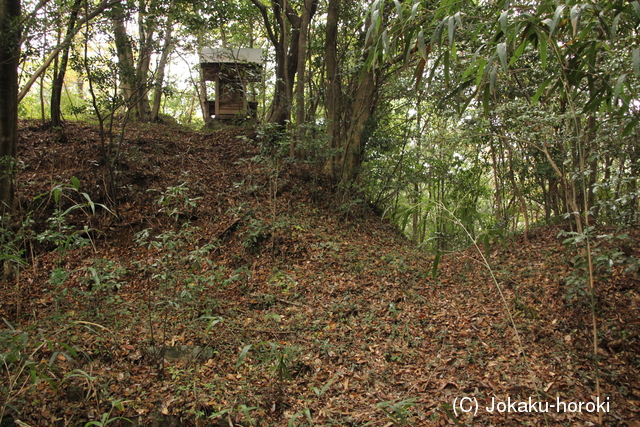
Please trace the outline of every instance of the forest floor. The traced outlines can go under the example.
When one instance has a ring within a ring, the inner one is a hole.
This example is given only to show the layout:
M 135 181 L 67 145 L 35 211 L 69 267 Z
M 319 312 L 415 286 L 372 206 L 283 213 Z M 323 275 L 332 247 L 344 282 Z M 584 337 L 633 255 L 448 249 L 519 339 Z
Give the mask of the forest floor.
M 266 154 L 274 149 L 253 130 L 241 128 L 196 132 L 169 125 L 135 125 L 126 130 L 116 166 L 116 190 L 109 198 L 107 168 L 102 164 L 98 130 L 86 124 L 67 124 L 64 144 L 51 132 L 33 122 L 21 123 L 17 189 L 23 217 L 2 233 L 5 270 L 18 271 L 0 283 L 0 414 L 5 411 L 1 426 L 92 425 L 313 426 L 545 426 L 640 426 L 640 330 L 639 229 L 599 230 L 592 249 L 597 256 L 595 320 L 599 342 L 594 358 L 591 303 L 580 270 L 579 252 L 564 246 L 561 226 L 536 227 L 528 236 L 510 235 L 484 246 L 446 255 L 434 266 L 434 257 L 419 251 L 361 201 L 339 198 L 337 190 L 310 165 L 274 159 Z M 118 203 L 117 217 L 104 208 Z

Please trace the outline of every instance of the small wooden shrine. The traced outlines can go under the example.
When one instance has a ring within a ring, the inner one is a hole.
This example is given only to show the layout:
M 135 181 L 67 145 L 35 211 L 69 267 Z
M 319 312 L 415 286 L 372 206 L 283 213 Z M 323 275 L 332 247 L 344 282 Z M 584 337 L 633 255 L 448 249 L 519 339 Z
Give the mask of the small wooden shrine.
M 214 82 L 215 100 L 209 100 L 206 91 L 204 95 L 205 103 L 205 121 L 209 122 L 213 118 L 221 120 L 243 118 L 256 118 L 258 102 L 252 102 L 247 99 L 247 87 L 249 82 L 260 82 L 262 73 L 262 49 L 243 48 L 239 49 L 223 48 L 203 48 L 200 54 L 200 63 L 204 85 L 206 88 L 206 82 Z

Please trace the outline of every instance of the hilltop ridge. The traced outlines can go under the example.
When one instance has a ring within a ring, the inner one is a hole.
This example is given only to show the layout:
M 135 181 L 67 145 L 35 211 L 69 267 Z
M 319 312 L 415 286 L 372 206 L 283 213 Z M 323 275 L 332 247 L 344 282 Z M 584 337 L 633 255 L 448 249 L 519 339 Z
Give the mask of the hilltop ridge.
M 588 402 L 595 399 L 595 374 L 590 337 L 590 309 L 580 295 L 568 295 L 575 287 L 571 254 L 562 243 L 559 226 L 535 229 L 527 242 L 522 236 L 508 236 L 487 248 L 472 248 L 446 256 L 435 265 L 433 257 L 417 250 L 389 224 L 377 217 L 364 202 L 343 197 L 315 166 L 272 156 L 277 149 L 253 129 L 237 128 L 200 132 L 169 125 L 140 125 L 127 129 L 115 164 L 117 190 L 110 195 L 97 130 L 88 124 L 68 123 L 66 144 L 33 123 L 21 124 L 18 184 L 22 212 L 33 212 L 32 235 L 21 242 L 27 262 L 15 280 L 2 282 L 0 316 L 30 335 L 23 352 L 54 363 L 38 368 L 60 381 L 53 388 L 42 380 L 31 389 L 15 387 L 7 392 L 20 415 L 9 408 L 6 417 L 35 425 L 77 425 L 107 417 L 123 416 L 140 425 L 403 425 L 445 426 L 457 421 L 463 425 L 598 425 L 598 415 L 589 412 L 509 413 L 446 414 L 456 398 L 473 397 L 487 408 L 493 399 Z M 601 252 L 628 251 L 626 263 L 618 262 L 598 276 L 597 320 L 601 339 L 598 349 L 602 398 L 609 397 L 612 409 L 604 415 L 604 425 L 640 425 L 640 393 L 638 377 L 640 280 L 630 267 L 639 257 L 638 230 L 630 229 L 621 247 L 602 241 Z M 116 196 L 119 218 L 98 205 L 111 206 Z M 97 206 L 95 215 L 86 204 L 87 197 Z M 114 401 L 124 402 L 121 410 L 111 410 Z M 490 271 L 481 257 L 488 252 Z M 45 338 L 51 346 L 36 347 Z M 508 312 L 519 330 L 516 336 Z

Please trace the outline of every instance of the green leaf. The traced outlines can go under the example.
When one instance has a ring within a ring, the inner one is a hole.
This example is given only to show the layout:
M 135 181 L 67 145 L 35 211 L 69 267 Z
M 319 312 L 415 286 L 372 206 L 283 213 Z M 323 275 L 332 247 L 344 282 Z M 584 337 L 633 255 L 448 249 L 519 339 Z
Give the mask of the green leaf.
M 509 72 L 508 71 L 507 58 L 507 48 L 506 43 L 502 42 L 497 45 L 497 54 L 503 67 L 505 73 Z
M 214 326 L 224 320 L 221 317 L 217 316 L 201 316 L 200 319 L 209 321 L 206 330 L 207 333 Z
M 639 123 L 639 119 L 635 118 L 637 119 L 634 119 L 626 125 L 622 133 L 623 138 L 624 137 L 629 135 Z
M 610 38 L 611 42 L 615 42 L 615 41 L 617 37 L 617 31 L 619 23 L 621 18 L 621 14 L 619 12 L 614 18 L 610 31 Z
M 573 37 L 575 38 L 579 28 L 579 24 L 582 12 L 582 6 L 579 4 L 575 4 L 571 9 L 570 14 L 570 18 L 573 30 Z
M 444 18 L 438 25 L 435 30 L 432 34 L 431 43 L 433 45 L 438 44 L 436 45 L 440 45 L 442 40 L 442 34 L 444 30 L 444 27 L 446 20 L 447 22 L 447 18 Z
M 462 13 L 458 12 L 454 15 L 455 20 L 457 24 L 457 28 L 463 28 L 463 26 L 461 18 L 461 14 Z
M 637 17 L 640 21 L 640 2 L 638 1 L 635 1 L 631 2 L 631 4 L 633 7 Z
M 80 182 L 78 178 L 74 176 L 70 179 L 73 188 L 77 191 L 79 190 L 80 186 Z
M 417 37 L 418 45 L 419 52 L 423 59 L 427 60 L 427 54 L 425 42 L 424 37 L 424 31 L 420 30 Z
M 476 87 L 479 87 L 481 83 L 485 73 L 486 67 L 487 62 L 488 62 L 486 58 L 484 58 L 479 61 L 476 77 Z
M 501 14 L 499 18 L 499 22 L 501 26 L 502 31 L 506 34 L 507 33 L 508 25 L 508 16 L 509 10 L 504 10 Z
M 492 93 L 495 91 L 497 76 L 498 67 L 495 63 L 494 66 L 492 68 L 490 75 L 490 88 Z
M 381 18 L 378 10 L 375 10 L 372 14 L 372 25 L 373 29 L 372 34 L 374 37 L 377 36 L 380 26 L 379 18 Z
M 632 55 L 632 59 L 634 74 L 637 78 L 640 78 L 640 48 L 637 48 L 633 50 Z
M 454 16 L 450 16 L 448 19 L 448 37 L 449 45 L 452 46 L 454 42 L 456 25 Z
M 546 80 L 540 85 L 538 89 L 534 95 L 531 99 L 531 103 L 532 105 L 536 105 L 540 97 L 546 88 L 548 84 L 551 80 L 551 78 Z
M 618 102 L 617 101 L 620 97 L 620 93 L 626 77 L 626 74 L 622 74 L 622 75 L 618 77 L 614 90 L 613 97 L 614 95 L 614 102 Z
M 413 5 L 410 20 L 413 20 L 417 15 L 417 10 L 420 4 L 420 2 L 418 1 Z
M 242 364 L 248 353 L 251 350 L 252 346 L 253 345 L 249 344 L 244 347 L 241 352 L 236 363 L 236 369 Z
M 293 415 L 290 419 L 287 425 L 289 427 L 295 427 L 295 423 L 296 419 L 303 415 L 301 412 L 298 412 L 294 414 Z
M 509 63 L 509 66 L 513 65 L 522 55 L 527 44 L 528 44 L 528 40 L 526 37 L 518 47 L 511 59 Z
M 384 52 L 387 57 L 391 57 L 391 51 L 388 33 L 389 32 L 385 29 L 382 34 L 382 37 Z
M 448 404 L 443 404 L 441 407 L 442 411 L 459 427 L 463 427 L 463 426 L 453 413 L 453 408 Z
M 553 20 L 549 18 L 547 18 L 541 21 L 544 24 L 549 27 L 549 36 L 551 36 L 555 30 L 555 25 Z
M 539 39 L 540 40 L 539 45 L 539 50 L 541 65 L 543 69 L 546 69 L 547 57 L 547 41 L 544 36 L 543 34 Z
M 402 7 L 402 6 L 398 0 L 394 0 L 394 2 L 396 9 L 396 13 L 398 16 L 398 18 L 401 22 L 403 18 Z
M 559 5 L 556 9 L 553 20 L 553 29 L 549 35 L 553 34 L 558 27 L 559 22 L 562 17 L 563 12 L 565 8 L 565 5 Z

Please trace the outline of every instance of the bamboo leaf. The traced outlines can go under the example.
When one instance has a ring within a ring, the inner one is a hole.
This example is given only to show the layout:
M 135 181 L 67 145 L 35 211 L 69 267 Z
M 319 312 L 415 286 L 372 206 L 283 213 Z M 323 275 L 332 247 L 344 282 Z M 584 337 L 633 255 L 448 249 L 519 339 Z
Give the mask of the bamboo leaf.
M 625 137 L 629 135 L 639 123 L 639 119 L 635 119 L 626 125 L 622 133 L 622 136 Z
M 403 19 L 402 6 L 398 0 L 394 0 L 394 2 L 396 9 L 396 13 L 398 17 L 398 18 L 401 22 Z
M 432 35 L 431 42 L 432 46 L 434 44 L 440 45 L 442 40 L 442 34 L 444 30 L 444 26 L 446 21 L 447 21 L 447 18 L 444 18 L 438 25 Z
M 499 18 L 499 22 L 501 26 L 502 31 L 506 34 L 507 33 L 508 21 L 508 16 L 509 10 L 504 10 L 501 14 Z
M 558 28 L 558 25 L 562 16 L 563 12 L 565 8 L 565 5 L 559 5 L 556 9 L 553 20 L 554 24 L 554 30 Z
M 420 4 L 421 3 L 417 2 L 413 5 L 412 10 L 412 11 L 410 19 L 413 20 L 417 15 L 417 10 Z
M 573 30 L 573 37 L 575 38 L 577 34 L 579 28 L 579 24 L 582 12 L 582 6 L 578 4 L 575 4 L 571 9 L 570 14 L 570 18 Z
M 427 52 L 425 43 L 424 34 L 423 30 L 420 30 L 420 31 L 417 38 L 419 51 L 421 56 L 425 61 L 427 58 Z
M 551 80 L 552 79 L 546 79 L 540 86 L 534 95 L 531 99 L 531 103 L 532 105 L 536 105 L 540 97 L 545 90 L 548 84 Z
M 476 77 L 476 87 L 479 87 L 484 76 L 486 68 L 487 60 L 488 59 L 481 59 L 478 66 Z
M 548 28 L 549 26 L 549 35 L 551 36 L 553 32 L 555 29 L 553 20 L 549 18 L 547 18 L 542 21 L 543 25 L 544 23 Z
M 415 31 L 415 28 L 410 28 L 406 30 L 404 40 L 405 40 L 404 47 L 404 52 L 403 52 L 405 60 L 405 64 L 409 63 L 411 59 L 411 53 L 413 42 L 413 35 Z
M 242 364 L 246 356 L 251 349 L 252 347 L 251 343 L 250 345 L 246 345 L 242 350 L 240 354 L 236 363 L 236 369 Z
M 615 42 L 615 41 L 617 37 L 617 31 L 619 23 L 621 18 L 621 14 L 619 12 L 614 18 L 610 30 L 610 38 L 611 42 Z
M 626 74 L 622 74 L 622 75 L 618 77 L 614 90 L 613 97 L 614 95 L 614 104 L 620 97 L 620 93 L 626 77 Z
M 453 16 L 448 17 L 448 37 L 449 45 L 452 46 L 454 41 L 455 33 L 455 20 Z
M 391 57 L 391 50 L 389 40 L 388 31 L 385 29 L 382 34 L 382 38 L 384 51 L 387 57 Z
M 545 68 L 546 70 L 547 56 L 547 48 L 548 46 L 547 41 L 544 36 L 540 37 L 539 38 L 540 41 L 539 46 L 539 50 L 541 65 L 544 71 Z
M 512 65 L 521 57 L 528 42 L 526 37 L 518 47 L 511 59 L 508 65 L 510 66 Z
M 638 1 L 635 1 L 631 2 L 631 4 L 633 7 L 637 17 L 640 21 L 640 2 Z
M 461 13 L 459 12 L 457 12 L 454 16 L 456 24 L 457 24 L 456 28 L 463 28 L 463 26 L 461 18 Z
M 73 188 L 77 191 L 79 190 L 81 184 L 78 178 L 74 176 L 72 176 L 70 180 Z
M 491 92 L 494 92 L 495 90 L 497 75 L 498 66 L 494 64 L 494 65 L 492 68 L 490 76 L 490 86 Z
M 507 48 L 506 43 L 502 42 L 497 45 L 497 54 L 503 67 L 505 73 L 509 72 L 508 71 L 507 58 Z
M 381 23 L 380 18 L 381 18 L 378 10 L 375 10 L 372 14 L 372 24 L 373 30 L 372 35 L 375 37 L 378 33 L 380 26 Z

